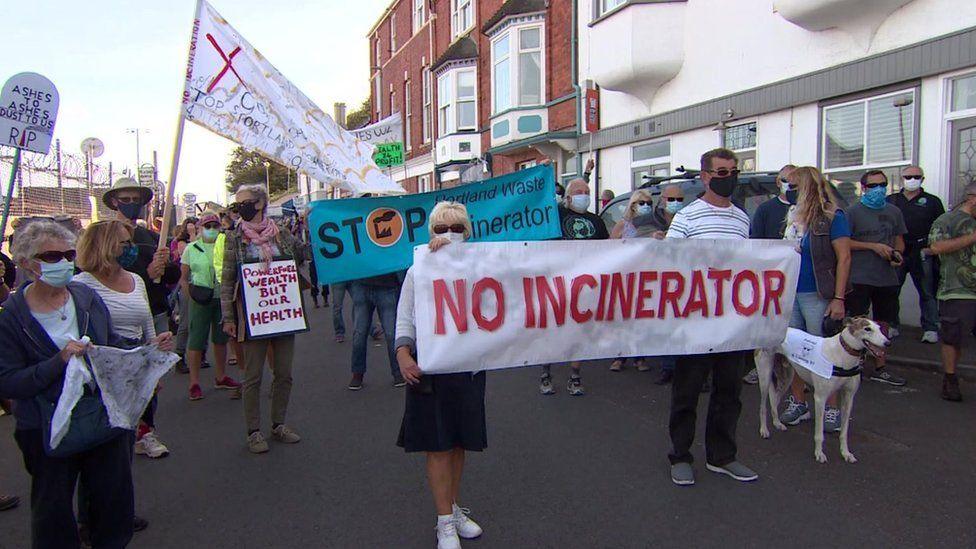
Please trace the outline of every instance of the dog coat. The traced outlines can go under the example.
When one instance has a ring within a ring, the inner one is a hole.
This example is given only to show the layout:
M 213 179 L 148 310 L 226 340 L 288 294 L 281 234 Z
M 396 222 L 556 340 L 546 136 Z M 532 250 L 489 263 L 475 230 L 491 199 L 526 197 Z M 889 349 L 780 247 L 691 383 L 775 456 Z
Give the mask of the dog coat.
M 831 379 L 834 366 L 823 354 L 822 349 L 825 338 L 809 334 L 801 330 L 793 328 L 788 328 L 787 335 L 782 345 L 785 356 L 797 366 L 801 367 L 825 379 Z

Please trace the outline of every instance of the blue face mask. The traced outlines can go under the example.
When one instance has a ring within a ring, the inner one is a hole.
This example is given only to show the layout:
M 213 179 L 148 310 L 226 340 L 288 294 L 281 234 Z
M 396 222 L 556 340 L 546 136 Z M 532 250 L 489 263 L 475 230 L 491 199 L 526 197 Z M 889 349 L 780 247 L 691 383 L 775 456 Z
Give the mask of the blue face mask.
M 635 213 L 640 216 L 645 215 L 651 213 L 652 209 L 650 205 L 645 204 L 643 205 L 637 205 Z
M 665 210 L 670 213 L 674 214 L 681 210 L 684 204 L 683 201 L 668 201 L 665 206 Z
M 202 236 L 205 242 L 214 242 L 217 238 L 219 231 L 216 229 L 204 229 L 202 232 Z
M 75 268 L 74 262 L 63 259 L 57 263 L 52 263 L 40 262 L 40 266 L 41 274 L 38 280 L 50 286 L 61 288 L 66 287 L 73 277 Z
M 121 254 L 117 256 L 116 260 L 123 269 L 127 269 L 133 266 L 137 260 L 139 251 L 137 246 L 130 243 L 123 250 Z
M 861 196 L 861 203 L 869 208 L 878 210 L 883 209 L 886 203 L 887 188 L 883 186 L 867 189 Z

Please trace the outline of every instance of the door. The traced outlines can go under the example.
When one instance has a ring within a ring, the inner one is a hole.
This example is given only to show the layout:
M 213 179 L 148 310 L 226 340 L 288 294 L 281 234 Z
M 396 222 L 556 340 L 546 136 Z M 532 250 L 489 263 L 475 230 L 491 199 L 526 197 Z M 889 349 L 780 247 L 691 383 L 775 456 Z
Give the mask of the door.
M 976 183 L 976 118 L 966 118 L 951 122 L 950 179 L 950 189 L 953 205 L 957 204 L 962 200 L 965 187 L 971 183 Z

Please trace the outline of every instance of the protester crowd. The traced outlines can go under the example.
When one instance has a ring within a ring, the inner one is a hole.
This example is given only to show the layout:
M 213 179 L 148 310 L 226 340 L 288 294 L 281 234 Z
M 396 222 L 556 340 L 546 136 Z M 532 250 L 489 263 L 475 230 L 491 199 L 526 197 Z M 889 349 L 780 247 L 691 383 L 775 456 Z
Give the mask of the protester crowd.
M 261 421 L 260 390 L 265 365 L 271 370 L 270 436 L 279 443 L 294 444 L 302 438 L 286 421 L 293 380 L 295 335 L 253 339 L 243 323 L 241 264 L 293 258 L 316 307 L 331 307 L 335 342 L 345 342 L 344 297 L 352 297 L 351 391 L 365 387 L 367 339 L 385 339 L 392 387 L 409 386 L 397 444 L 409 452 L 425 452 L 427 477 L 437 513 L 438 547 L 450 548 L 483 532 L 458 503 L 466 452 L 486 449 L 485 373 L 424 375 L 417 363 L 413 270 L 322 286 L 312 258 L 307 219 L 274 220 L 267 215 L 268 197 L 262 185 L 241 186 L 228 210 L 186 219 L 161 248 L 159 235 L 138 223 L 153 192 L 124 177 L 102 199 L 116 216 L 73 231 L 53 221 L 34 221 L 11 237 L 12 259 L 0 253 L 0 348 L 0 403 L 17 418 L 15 436 L 31 479 L 32 538 L 36 547 L 123 547 L 149 522 L 137 516 L 132 481 L 133 454 L 157 460 L 172 453 L 156 430 L 167 418 L 153 396 L 135 431 L 105 433 L 77 422 L 78 445 L 69 455 L 55 455 L 46 439 L 69 359 L 84 356 L 92 344 L 129 349 L 149 344 L 181 355 L 177 369 L 187 375 L 187 400 L 200 401 L 214 389 L 243 400 L 244 443 L 256 455 L 270 450 Z M 818 336 L 834 335 L 845 317 L 869 314 L 887 326 L 890 337 L 898 336 L 900 290 L 909 274 L 919 294 L 923 343 L 941 343 L 944 368 L 943 399 L 962 400 L 955 372 L 963 342 L 976 324 L 976 183 L 965 188 L 964 201 L 947 214 L 940 200 L 923 189 L 924 174 L 918 165 L 902 169 L 903 187 L 895 193 L 883 171 L 864 172 L 859 203 L 847 205 L 817 168 L 785 166 L 777 176 L 780 193 L 758 207 L 751 219 L 733 200 L 738 174 L 736 154 L 719 148 L 701 155 L 702 195 L 687 197 L 679 184 L 663 183 L 656 201 L 649 188 L 633 191 L 620 221 L 610 228 L 594 213 L 588 176 L 556 188 L 562 239 L 784 239 L 793 243 L 800 255 L 800 270 L 790 326 Z M 658 365 L 656 384 L 672 386 L 669 424 L 671 477 L 678 486 L 695 484 L 692 450 L 700 394 L 709 393 L 705 440 L 707 469 L 741 481 L 754 481 L 759 475 L 738 459 L 736 439 L 742 383 L 756 383 L 751 350 L 686 356 L 616 358 L 609 367 L 617 373 L 631 360 L 640 372 Z M 430 250 L 462 244 L 471 236 L 471 221 L 464 205 L 442 201 L 429 213 Z M 795 377 L 781 420 L 793 426 L 812 417 L 802 381 Z M 906 384 L 878 358 L 865 376 L 895 386 Z M 581 362 L 569 363 L 568 395 L 584 396 Z M 538 391 L 544 395 L 556 394 L 551 365 L 543 365 Z M 840 430 L 839 410 L 831 400 L 824 419 L 828 431 Z M 87 389 L 83 400 L 95 410 L 103 409 L 98 388 Z M 17 497 L 0 495 L 0 511 L 17 506 Z M 213 384 L 200 376 L 212 366 Z M 604 207 L 614 196 L 599 197 Z M 237 366 L 241 382 L 230 372 Z

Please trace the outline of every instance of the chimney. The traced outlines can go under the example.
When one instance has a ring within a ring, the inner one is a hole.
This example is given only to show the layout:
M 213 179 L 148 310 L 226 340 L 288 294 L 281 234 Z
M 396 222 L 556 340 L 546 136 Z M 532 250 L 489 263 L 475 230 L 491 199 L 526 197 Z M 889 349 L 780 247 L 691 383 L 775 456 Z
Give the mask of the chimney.
M 339 102 L 334 104 L 334 119 L 341 127 L 346 128 L 346 103 Z

